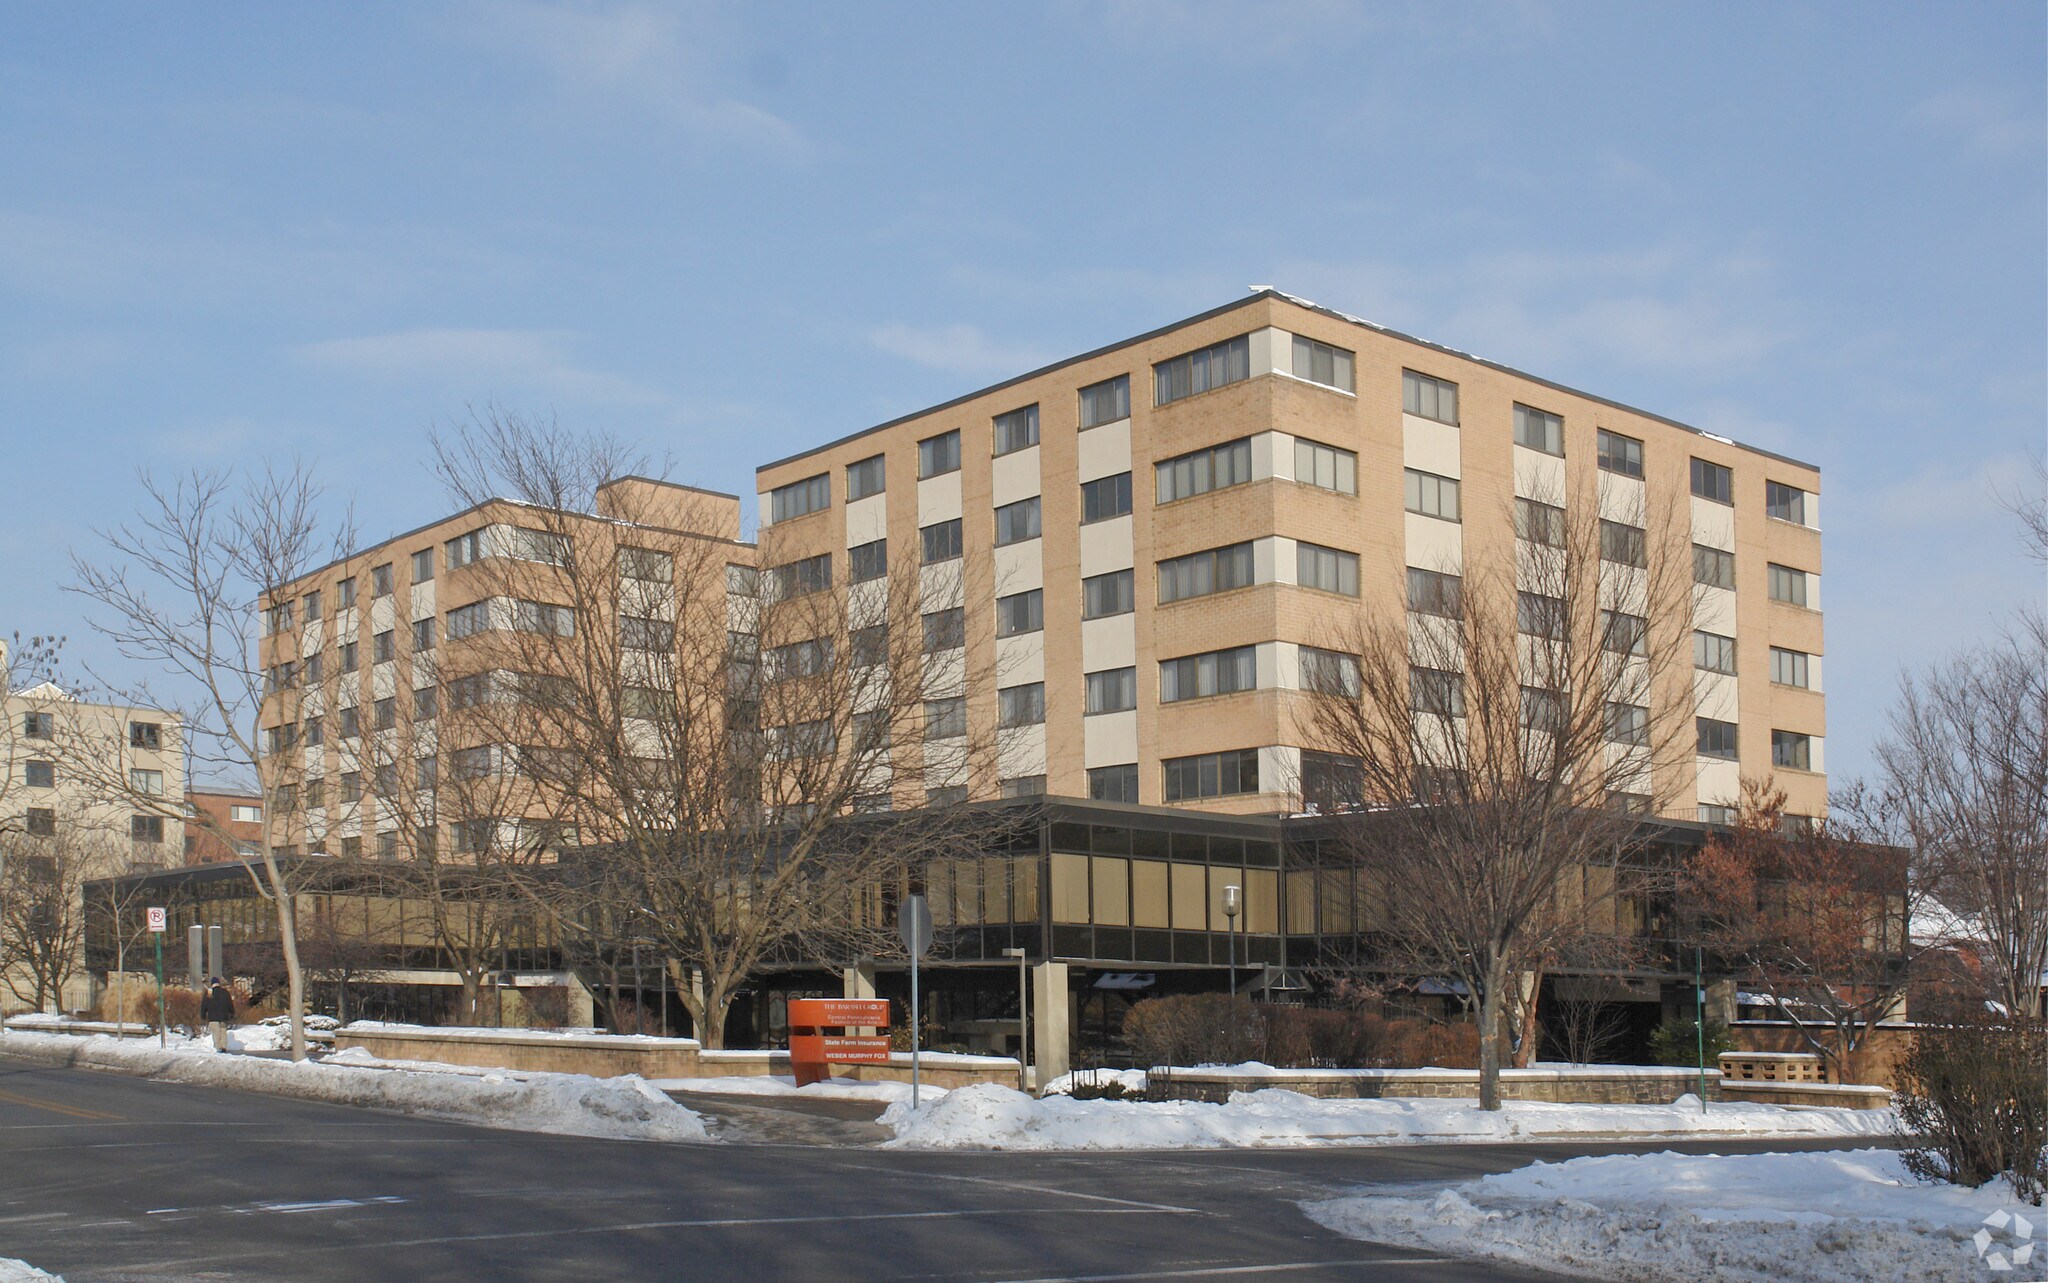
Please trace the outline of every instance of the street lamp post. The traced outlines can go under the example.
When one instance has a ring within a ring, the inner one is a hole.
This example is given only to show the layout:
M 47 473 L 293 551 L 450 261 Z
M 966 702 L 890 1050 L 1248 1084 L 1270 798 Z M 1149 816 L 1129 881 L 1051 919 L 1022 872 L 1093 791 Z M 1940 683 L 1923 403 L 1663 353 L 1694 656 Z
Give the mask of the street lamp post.
M 1241 888 L 1236 885 L 1226 885 L 1223 890 L 1223 911 L 1226 918 L 1229 950 L 1229 994 L 1234 998 L 1237 990 L 1236 977 L 1235 924 L 1240 910 Z
M 1029 1039 L 1027 951 L 1022 948 L 1005 948 L 1002 952 L 1005 957 L 1016 958 L 1018 965 L 1019 984 L 1020 1068 L 1019 1090 L 1029 1091 Z

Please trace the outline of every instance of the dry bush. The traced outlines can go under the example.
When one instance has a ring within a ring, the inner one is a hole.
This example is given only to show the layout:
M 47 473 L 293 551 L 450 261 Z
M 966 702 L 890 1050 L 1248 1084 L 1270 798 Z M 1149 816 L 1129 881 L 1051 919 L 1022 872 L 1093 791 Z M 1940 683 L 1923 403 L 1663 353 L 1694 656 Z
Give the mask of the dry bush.
M 1905 1167 L 1919 1178 L 1974 1188 L 2002 1175 L 2017 1197 L 2039 1206 L 2048 1187 L 2048 1165 L 2044 1165 L 2044 1145 L 2048 1145 L 2048 1085 L 2041 1068 L 2048 1055 L 2048 1027 L 2037 1021 L 2015 1021 L 1979 1012 L 1945 1026 L 1921 1028 L 1913 1050 L 1900 1063 L 1898 1101 Z
M 1469 1024 L 1448 1025 L 1418 1020 L 1392 1019 L 1364 1012 L 1260 1004 L 1216 993 L 1152 998 L 1135 1005 L 1125 1018 L 1124 1037 L 1136 1061 L 1148 1065 L 1232 1064 L 1252 1060 L 1283 1068 L 1473 1067 L 1478 1061 L 1478 1030 Z
M 202 995 L 196 991 L 184 988 L 168 988 L 164 991 L 162 1011 L 168 1015 L 167 1023 L 173 1027 L 197 1028 L 200 1024 L 199 1014 Z M 147 1023 L 154 1024 L 159 1022 L 159 1008 L 157 995 L 149 992 L 139 1005 L 142 1018 Z

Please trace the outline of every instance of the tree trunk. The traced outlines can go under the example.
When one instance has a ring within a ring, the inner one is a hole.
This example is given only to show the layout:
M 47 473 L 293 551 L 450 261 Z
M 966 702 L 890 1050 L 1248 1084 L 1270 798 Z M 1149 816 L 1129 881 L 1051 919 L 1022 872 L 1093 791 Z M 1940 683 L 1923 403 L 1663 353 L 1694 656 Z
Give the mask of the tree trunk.
M 1539 1048 L 1539 1003 L 1542 974 L 1539 970 L 1519 973 L 1515 978 L 1516 1010 L 1518 1018 L 1518 1037 L 1514 1058 L 1515 1068 L 1530 1068 L 1534 1062 Z
M 459 1018 L 466 1024 L 476 1026 L 481 1024 L 480 1003 L 480 976 L 470 971 L 459 972 L 461 989 Z
M 1479 1006 L 1480 1034 L 1479 1104 L 1481 1110 L 1498 1111 L 1501 1107 L 1500 1089 L 1503 1002 L 1507 981 L 1504 966 L 1495 961 L 1488 964 Z
M 306 1060 L 305 1013 L 305 983 L 297 943 L 294 904 L 272 852 L 266 843 L 263 857 L 278 916 L 281 950 L 288 978 L 288 1009 L 290 1020 L 290 1054 L 294 1063 Z

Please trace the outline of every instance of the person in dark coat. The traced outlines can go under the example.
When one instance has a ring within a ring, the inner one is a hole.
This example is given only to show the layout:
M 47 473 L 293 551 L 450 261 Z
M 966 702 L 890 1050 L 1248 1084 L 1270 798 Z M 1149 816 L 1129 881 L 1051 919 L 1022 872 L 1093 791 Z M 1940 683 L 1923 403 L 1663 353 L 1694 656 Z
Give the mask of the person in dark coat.
M 207 992 L 202 999 L 200 1010 L 201 1018 L 208 1024 L 216 1052 L 227 1052 L 227 1027 L 235 1018 L 234 999 L 221 977 L 213 977 Z

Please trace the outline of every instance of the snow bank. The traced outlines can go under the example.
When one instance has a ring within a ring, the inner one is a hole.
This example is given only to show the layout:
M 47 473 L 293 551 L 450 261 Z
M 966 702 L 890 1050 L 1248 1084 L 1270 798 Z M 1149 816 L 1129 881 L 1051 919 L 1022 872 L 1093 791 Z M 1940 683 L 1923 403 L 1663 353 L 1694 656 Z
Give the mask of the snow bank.
M 2037 1224 L 2037 1209 L 2019 1207 L 1997 1181 L 1979 1190 L 1916 1184 L 1892 1150 L 1732 1156 L 1616 1155 L 1540 1164 L 1416 1197 L 1364 1195 L 1304 1205 L 1311 1218 L 1349 1237 L 1499 1258 L 1548 1269 L 1653 1283 L 1731 1280 L 1740 1283 L 1861 1283 L 1866 1280 L 1977 1281 L 1994 1276 L 1980 1252 L 2011 1251 L 2020 1237 L 2003 1218 L 1987 1230 L 1987 1218 L 2020 1211 Z M 1983 1248 L 1971 1240 L 1982 1229 L 1988 1233 Z
M 791 1075 L 745 1076 L 663 1079 L 650 1080 L 660 1090 L 739 1096 L 781 1096 L 799 1098 L 886 1102 L 909 1101 L 911 1084 L 892 1080 L 866 1081 L 836 1077 L 799 1087 Z M 946 1094 L 947 1089 L 925 1084 L 921 1090 L 920 1100 L 937 1098 Z
M 1278 1089 L 1234 1093 L 1228 1103 L 1076 1100 L 1058 1094 L 1039 1099 L 993 1084 L 961 1088 L 912 1112 L 906 1103 L 892 1104 L 879 1121 L 895 1130 L 892 1147 L 937 1149 L 1070 1150 L 1160 1148 L 1282 1147 L 1307 1145 L 1551 1140 L 1577 1137 L 1772 1136 L 1822 1137 L 1890 1135 L 1896 1119 L 1891 1110 L 1797 1109 L 1755 1104 L 1717 1103 L 1703 1116 L 1696 1098 L 1684 1097 L 1670 1105 L 1597 1105 L 1509 1102 L 1498 1112 L 1481 1111 L 1471 1099 L 1322 1099 Z
M 0 1258 L 0 1283 L 64 1283 L 62 1277 L 37 1269 L 20 1260 L 9 1258 Z
M 570 1074 L 485 1071 L 474 1074 L 433 1073 L 350 1058 L 303 1062 L 218 1055 L 206 1039 L 173 1039 L 167 1051 L 148 1041 L 19 1032 L 5 1035 L 0 1051 L 53 1063 L 83 1066 L 194 1084 L 254 1091 L 303 1099 L 383 1109 L 493 1127 L 566 1135 L 676 1141 L 709 1139 L 701 1118 L 636 1076 L 605 1079 Z

